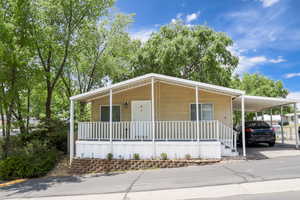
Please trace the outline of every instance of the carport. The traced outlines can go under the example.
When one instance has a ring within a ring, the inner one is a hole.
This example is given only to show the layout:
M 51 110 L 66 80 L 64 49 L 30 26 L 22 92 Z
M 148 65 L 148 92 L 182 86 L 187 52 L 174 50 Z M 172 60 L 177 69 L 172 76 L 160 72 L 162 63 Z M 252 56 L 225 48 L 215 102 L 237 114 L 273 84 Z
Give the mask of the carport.
M 281 109 L 281 116 L 283 115 L 282 110 L 283 112 L 283 106 L 287 106 L 292 105 L 294 109 L 294 115 L 296 120 L 297 115 L 296 114 L 297 108 L 296 104 L 300 102 L 300 100 L 284 98 L 265 97 L 259 96 L 255 96 L 243 95 L 234 99 L 233 100 L 233 110 L 237 111 L 241 111 L 242 132 L 243 148 L 243 156 L 246 156 L 245 134 L 245 112 L 263 112 L 269 110 L 270 110 L 272 116 L 272 109 L 280 107 Z M 300 147 L 299 146 L 298 129 L 298 124 L 294 122 L 295 139 L 296 137 L 295 144 L 296 148 Z M 281 131 L 283 135 L 283 126 L 281 126 Z M 272 121 L 272 117 L 271 118 L 271 123 Z M 284 138 L 282 135 L 282 139 Z

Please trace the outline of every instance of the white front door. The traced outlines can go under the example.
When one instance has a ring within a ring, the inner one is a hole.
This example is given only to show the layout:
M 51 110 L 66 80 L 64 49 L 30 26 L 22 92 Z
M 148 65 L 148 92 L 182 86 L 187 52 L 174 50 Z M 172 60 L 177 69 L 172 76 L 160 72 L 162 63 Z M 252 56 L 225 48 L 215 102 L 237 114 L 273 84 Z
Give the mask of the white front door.
M 132 125 L 131 129 L 132 131 L 131 133 L 134 138 L 139 139 L 150 139 L 151 133 L 151 101 L 145 100 L 141 101 L 132 101 L 131 104 L 131 109 L 132 117 L 131 115 L 132 121 Z

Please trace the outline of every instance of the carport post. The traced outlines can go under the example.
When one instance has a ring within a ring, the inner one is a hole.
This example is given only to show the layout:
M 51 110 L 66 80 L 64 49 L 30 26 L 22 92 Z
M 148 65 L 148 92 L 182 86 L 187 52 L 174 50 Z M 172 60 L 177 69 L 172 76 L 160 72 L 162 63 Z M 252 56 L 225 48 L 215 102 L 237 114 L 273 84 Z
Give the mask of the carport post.
M 245 117 L 244 102 L 244 95 L 242 95 L 241 102 L 241 112 L 242 110 L 241 114 L 242 132 L 242 137 L 243 153 L 244 158 L 246 155 L 246 147 L 245 132 Z
M 284 143 L 284 138 L 283 125 L 283 106 L 281 106 L 281 116 L 280 114 L 281 122 L 281 141 L 283 145 Z
M 297 120 L 298 122 L 297 115 L 297 107 L 295 102 L 294 105 L 294 125 L 296 137 L 296 146 L 297 150 L 299 146 L 298 141 L 299 143 L 298 132 L 298 127 Z
M 69 144 L 70 150 L 69 149 L 70 154 L 70 164 L 71 164 L 74 154 L 74 100 L 71 100 L 70 105 L 70 135 L 69 139 L 70 145 Z

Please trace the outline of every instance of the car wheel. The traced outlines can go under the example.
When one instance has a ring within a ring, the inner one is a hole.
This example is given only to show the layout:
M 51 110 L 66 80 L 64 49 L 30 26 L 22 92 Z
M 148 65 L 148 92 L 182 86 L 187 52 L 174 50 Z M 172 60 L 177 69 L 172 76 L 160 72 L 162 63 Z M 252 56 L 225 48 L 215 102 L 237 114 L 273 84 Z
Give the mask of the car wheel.
M 270 147 L 273 147 L 275 144 L 275 142 L 270 142 L 268 143 Z

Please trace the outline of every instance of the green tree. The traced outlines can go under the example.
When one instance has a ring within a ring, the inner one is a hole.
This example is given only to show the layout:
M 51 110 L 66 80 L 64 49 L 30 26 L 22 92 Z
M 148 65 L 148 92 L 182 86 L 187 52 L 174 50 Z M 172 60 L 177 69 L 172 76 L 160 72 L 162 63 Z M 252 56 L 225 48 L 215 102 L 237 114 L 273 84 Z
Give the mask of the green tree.
M 196 25 L 194 26 L 187 26 L 180 22 L 177 22 L 161 27 L 159 31 L 152 34 L 148 41 L 142 45 L 141 49 L 137 53 L 133 63 L 133 76 L 141 75 L 142 74 L 152 72 L 164 74 L 179 77 L 186 78 L 203 82 L 226 86 L 230 84 L 232 74 L 238 63 L 238 58 L 232 55 L 228 49 L 228 47 L 234 42 L 224 33 L 216 32 L 205 26 Z
M 242 77 L 241 79 L 237 76 L 234 77 L 232 83 L 232 87 L 238 89 L 244 90 L 248 95 L 260 96 L 271 97 L 281 97 L 285 98 L 288 94 L 288 90 L 284 87 L 282 81 L 277 81 L 270 79 L 267 77 L 258 73 L 254 74 L 245 73 Z
M 67 1 L 63 0 L 39 0 L 37 1 L 30 1 L 30 16 L 29 31 L 33 42 L 32 49 L 36 54 L 38 59 L 37 60 L 43 71 L 43 77 L 46 88 L 45 113 L 47 119 L 51 119 L 51 107 L 53 94 L 58 82 L 67 66 L 67 62 L 71 53 L 76 45 L 78 39 L 78 35 L 82 29 L 88 28 L 87 24 L 92 23 L 96 23 L 99 18 L 107 13 L 107 9 L 113 5 L 113 0 L 71 0 Z
M 77 93 L 85 93 L 95 88 L 103 86 L 103 79 L 108 76 L 111 80 L 115 80 L 124 73 L 128 73 L 129 67 L 129 61 L 128 56 L 132 55 L 136 41 L 132 41 L 129 35 L 126 31 L 128 24 L 132 22 L 132 18 L 133 17 L 121 14 L 117 14 L 113 16 L 108 16 L 96 25 L 90 23 L 88 29 L 84 29 L 80 32 L 76 48 L 74 50 L 70 56 L 68 64 L 70 67 L 66 70 L 62 77 L 62 81 L 65 86 L 66 92 L 69 97 Z M 86 103 L 82 102 L 80 104 L 80 116 L 85 116 L 85 111 Z
M 235 76 L 232 78 L 231 87 L 237 89 L 243 90 L 245 91 L 247 95 L 259 96 L 272 97 L 281 97 L 285 98 L 288 94 L 288 90 L 284 87 L 282 81 L 276 81 L 258 73 L 254 74 L 245 73 L 241 78 L 239 76 Z M 256 113 L 250 112 L 246 114 L 246 119 L 251 121 L 254 117 Z M 240 120 L 240 114 L 241 113 L 237 112 L 234 120 L 236 125 L 237 124 L 238 124 Z M 280 113 L 280 109 L 273 109 L 273 113 Z M 270 111 L 266 111 L 267 114 Z
M 24 123 L 24 113 L 22 100 L 26 95 L 25 91 L 27 91 L 30 86 L 30 77 L 33 65 L 33 56 L 29 50 L 30 45 L 30 41 L 27 36 L 27 23 L 28 25 L 27 16 L 27 2 L 19 0 L 17 1 L 1 1 L 0 8 L 0 63 L 0 107 L 0 111 L 2 123 L 2 130 L 5 137 L 4 150 L 7 156 L 8 146 L 10 138 L 10 132 L 14 118 L 22 131 L 26 132 L 26 127 Z M 3 123 L 5 117 L 7 123 Z

